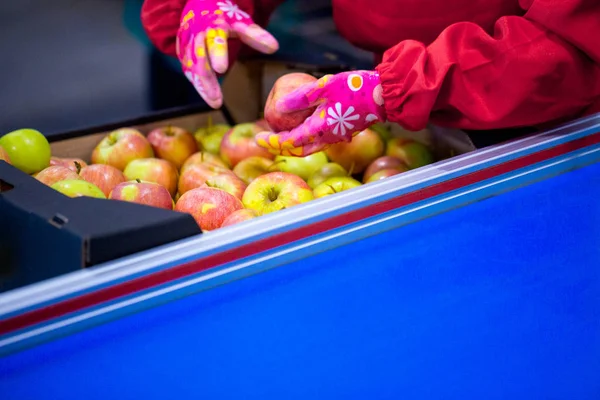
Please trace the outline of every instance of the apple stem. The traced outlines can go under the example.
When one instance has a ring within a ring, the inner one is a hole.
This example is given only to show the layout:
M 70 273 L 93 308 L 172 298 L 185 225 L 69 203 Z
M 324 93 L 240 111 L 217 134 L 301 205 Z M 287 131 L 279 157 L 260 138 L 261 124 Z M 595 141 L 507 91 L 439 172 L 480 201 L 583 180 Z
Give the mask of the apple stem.
M 348 172 L 348 176 L 352 176 L 352 174 L 354 170 L 355 166 L 355 162 L 353 161 Z
M 81 170 L 81 164 L 79 162 L 75 161 L 74 160 L 74 164 L 76 168 L 76 173 L 79 174 L 80 174 Z
M 141 183 L 141 181 L 139 178 L 137 179 L 136 180 L 137 183 Z
M 207 122 L 207 128 L 209 132 L 210 132 L 210 131 L 212 127 L 212 115 L 208 115 Z

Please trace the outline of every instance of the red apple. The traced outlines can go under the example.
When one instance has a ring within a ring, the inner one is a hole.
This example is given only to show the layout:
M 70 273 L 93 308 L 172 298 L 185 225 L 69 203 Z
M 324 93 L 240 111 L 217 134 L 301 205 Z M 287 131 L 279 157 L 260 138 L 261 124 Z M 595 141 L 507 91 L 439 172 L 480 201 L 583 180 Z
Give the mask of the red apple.
M 83 168 L 79 174 L 81 178 L 95 185 L 101 189 L 104 194 L 108 197 L 113 189 L 119 184 L 126 181 L 125 175 L 119 170 L 109 165 L 101 164 L 93 164 Z
M 363 182 L 367 182 L 371 176 L 379 171 L 386 169 L 397 169 L 401 172 L 405 172 L 409 170 L 408 166 L 398 158 L 390 156 L 383 156 L 378 158 L 370 164 L 364 173 L 363 178 Z
M 230 167 L 234 167 L 242 160 L 254 156 L 259 156 L 270 159 L 274 159 L 274 155 L 264 148 L 260 147 L 255 140 L 255 135 L 263 130 L 254 123 L 243 123 L 235 126 L 225 134 L 221 143 L 220 152 L 221 157 Z
M 279 100 L 305 84 L 313 83 L 318 79 L 306 73 L 289 73 L 277 79 L 267 98 L 264 111 L 265 119 L 270 128 L 265 130 L 271 130 L 275 132 L 288 131 L 296 127 L 306 120 L 315 111 L 316 107 L 288 113 L 281 113 L 277 110 L 276 105 Z
M 50 166 L 63 166 L 68 168 L 78 173 L 80 170 L 88 165 L 86 162 L 81 159 L 77 158 L 71 158 L 51 157 L 50 162 Z
M 224 190 L 207 187 L 200 187 L 188 191 L 180 197 L 175 206 L 176 211 L 188 213 L 192 215 L 200 227 L 204 231 L 211 231 L 220 227 L 226 218 L 234 212 L 243 208 L 241 201 L 237 198 Z
M 262 132 L 263 131 L 271 131 L 271 129 L 267 121 L 263 118 L 256 121 L 255 124 L 258 125 Z
M 212 187 L 224 190 L 229 193 L 241 200 L 244 192 L 247 186 L 240 178 L 235 175 L 231 173 L 226 173 L 222 174 L 219 174 L 208 178 L 203 186 Z
M 198 164 L 213 164 L 224 168 L 228 168 L 227 164 L 218 156 L 204 151 L 199 151 L 188 158 L 183 164 L 179 170 L 183 173 L 185 169 L 191 165 Z
M 166 127 L 160 127 L 153 130 L 148 134 L 148 139 L 156 156 L 171 162 L 179 169 L 190 156 L 198 151 L 197 141 L 191 133 L 182 128 L 174 126 L 168 126 Z
M 365 181 L 365 183 L 369 183 L 384 179 L 401 173 L 404 172 L 396 168 L 392 168 L 390 169 L 384 169 L 377 172 L 372 175 L 371 175 L 369 179 Z
M 271 172 L 279 171 L 279 165 L 272 160 L 263 157 L 255 156 L 241 160 L 234 168 L 233 172 L 247 184 L 251 182 L 259 176 Z
M 179 175 L 175 166 L 170 162 L 166 160 L 155 158 L 145 158 L 131 161 L 124 170 L 124 175 L 127 180 L 138 180 L 157 183 L 165 187 L 173 197 L 177 192 L 177 184 Z
M 384 151 L 384 143 L 379 135 L 371 129 L 367 129 L 354 136 L 351 142 L 344 142 L 333 144 L 325 151 L 329 159 L 334 162 L 339 164 L 352 174 L 358 174 L 363 172 L 374 160 L 383 155 Z
M 142 133 L 135 129 L 129 128 L 123 128 L 112 132 L 102 139 L 93 151 L 91 159 L 93 164 L 108 164 L 122 171 L 132 160 L 154 157 L 154 153 L 150 144 L 147 139 Z
M 254 210 L 260 215 L 270 213 L 313 200 L 314 196 L 312 191 L 306 182 L 301 178 L 295 175 L 284 172 L 272 172 L 258 177 L 249 184 L 243 196 L 242 200 L 245 207 Z
M 257 217 L 258 215 L 254 210 L 248 209 L 243 209 L 235 211 L 226 218 L 221 226 L 222 227 L 230 226 L 239 223 L 252 219 Z
M 203 186 L 209 178 L 221 174 L 229 174 L 233 175 L 233 172 L 226 168 L 214 164 L 206 163 L 202 163 L 200 164 L 193 164 L 185 168 L 180 175 L 178 182 L 178 193 L 181 195 L 192 189 Z
M 39 181 L 49 186 L 51 186 L 56 183 L 60 181 L 67 180 L 74 180 L 81 179 L 78 173 L 64 166 L 49 166 L 35 175 L 35 178 Z
M 0 147 L 0 160 L 2 160 L 8 163 L 9 164 L 11 163 L 10 158 L 8 154 L 5 149 L 1 146 Z
M 434 162 L 433 155 L 430 151 L 427 146 L 411 139 L 399 138 L 395 138 L 387 141 L 387 155 L 395 157 L 401 160 L 411 169 L 418 168 L 430 164 Z
M 108 198 L 112 200 L 126 201 L 171 210 L 174 208 L 174 202 L 168 190 L 162 185 L 152 182 L 146 182 L 139 180 L 130 181 L 122 182 L 115 186 Z

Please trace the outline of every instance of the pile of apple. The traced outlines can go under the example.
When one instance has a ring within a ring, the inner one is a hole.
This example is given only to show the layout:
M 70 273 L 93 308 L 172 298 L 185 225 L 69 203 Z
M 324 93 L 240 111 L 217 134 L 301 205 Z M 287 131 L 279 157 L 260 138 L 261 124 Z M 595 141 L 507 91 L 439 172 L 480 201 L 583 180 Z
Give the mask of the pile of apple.
M 275 125 L 289 125 L 294 115 L 277 115 L 269 110 L 270 100 L 264 113 L 271 119 L 244 123 L 231 127 L 224 124 L 212 124 L 198 129 L 193 133 L 176 126 L 164 126 L 152 130 L 146 135 L 135 128 L 122 128 L 105 135 L 93 150 L 89 164 L 81 159 L 53 157 L 49 143 L 40 132 L 30 129 L 21 129 L 0 137 L 0 158 L 31 175 L 41 182 L 70 197 L 85 196 L 121 201 L 127 201 L 191 214 L 203 231 L 210 231 L 383 179 L 433 162 L 431 153 L 426 146 L 415 141 L 392 137 L 384 127 L 376 125 L 357 134 L 351 142 L 332 145 L 324 151 L 305 157 L 275 156 L 256 144 L 254 135 Z M 288 92 L 304 78 L 292 73 L 274 86 L 274 91 Z M 281 83 L 287 80 L 292 83 L 283 90 Z

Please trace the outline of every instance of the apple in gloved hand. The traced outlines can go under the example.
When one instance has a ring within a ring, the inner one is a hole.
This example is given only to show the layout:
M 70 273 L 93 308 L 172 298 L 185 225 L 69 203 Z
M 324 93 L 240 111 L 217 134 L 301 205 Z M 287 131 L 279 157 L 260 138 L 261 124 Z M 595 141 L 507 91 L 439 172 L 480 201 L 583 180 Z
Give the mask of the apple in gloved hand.
M 103 138 L 93 151 L 91 158 L 93 164 L 108 164 L 122 171 L 126 168 L 129 163 L 135 159 L 150 158 L 154 157 L 154 153 L 150 144 L 147 139 L 142 133 L 135 129 L 129 128 L 124 128 L 113 131 Z
M 126 179 L 130 181 L 140 179 L 138 180 L 149 182 L 154 182 L 166 187 L 173 198 L 177 192 L 177 186 L 179 175 L 177 170 L 173 164 L 166 160 L 154 158 L 135 159 L 128 164 L 123 172 Z
M 118 183 L 109 194 L 109 199 L 114 200 L 126 201 L 170 210 L 174 209 L 174 202 L 168 190 L 162 185 L 152 182 L 147 182 L 139 180 L 135 180 Z
M 269 151 L 261 147 L 256 143 L 255 138 L 256 134 L 262 131 L 256 123 L 243 123 L 235 126 L 225 134 L 221 143 L 220 152 L 221 157 L 230 167 L 234 167 L 243 159 L 253 156 L 259 156 L 270 159 L 275 158 Z
M 259 215 L 266 214 L 277 211 L 310 201 L 314 198 L 312 190 L 303 179 L 295 175 L 284 172 L 273 172 L 258 177 L 252 182 L 248 186 L 243 196 L 242 200 L 245 207 L 256 211 Z
M 277 102 L 282 98 L 291 93 L 303 85 L 313 83 L 318 80 L 314 76 L 304 73 L 289 73 L 277 79 L 274 84 L 267 98 L 264 111 L 264 116 L 270 128 L 265 130 L 271 130 L 275 132 L 289 131 L 298 126 L 314 113 L 316 107 L 312 107 L 308 109 L 304 110 L 287 113 L 282 113 L 277 110 Z
M 284 156 L 279 155 L 275 158 L 275 162 L 281 171 L 290 173 L 298 176 L 305 180 L 308 180 L 314 172 L 328 163 L 327 155 L 323 152 L 318 152 L 304 157 Z
M 314 198 L 320 198 L 351 189 L 362 185 L 360 182 L 350 177 L 333 177 L 329 178 L 314 189 Z
M 50 144 L 43 134 L 36 130 L 32 129 L 19 129 L 0 137 L 0 145 L 8 155 L 11 165 L 30 175 L 41 171 L 50 165 L 51 151 Z
M 104 194 L 97 186 L 82 179 L 69 179 L 65 180 L 59 181 L 51 185 L 52 188 L 67 196 L 72 197 L 79 197 L 84 196 L 105 199 L 107 198 Z
M 198 146 L 193 135 L 184 129 L 176 126 L 158 127 L 149 133 L 147 138 L 151 145 L 155 155 L 159 158 L 170 161 L 178 170 L 190 156 L 198 151 Z
M 237 198 L 224 190 L 207 187 L 200 187 L 188 191 L 181 196 L 176 203 L 175 210 L 181 212 L 185 212 L 191 214 L 203 231 L 211 231 L 221 227 L 226 218 L 234 212 L 243 209 L 242 202 Z

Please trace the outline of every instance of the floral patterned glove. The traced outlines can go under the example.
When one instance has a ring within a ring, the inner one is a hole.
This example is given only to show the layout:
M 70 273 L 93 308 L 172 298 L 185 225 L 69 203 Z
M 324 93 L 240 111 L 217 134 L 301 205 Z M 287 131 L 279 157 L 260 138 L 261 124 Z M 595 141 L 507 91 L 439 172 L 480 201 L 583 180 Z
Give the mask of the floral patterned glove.
M 278 48 L 278 43 L 274 37 L 254 23 L 248 14 L 239 8 L 236 4 L 229 0 L 189 0 L 182 13 L 180 28 L 177 36 L 176 45 L 177 55 L 182 65 L 185 75 L 205 101 L 213 108 L 219 108 L 222 104 L 222 93 L 215 73 L 225 73 L 228 67 L 228 50 L 227 39 L 236 37 L 251 47 L 261 52 L 269 54 L 275 52 Z
M 383 106 L 382 89 L 378 73 L 374 71 L 363 71 L 347 72 L 325 76 L 313 83 L 302 86 L 278 101 L 276 105 L 279 112 L 290 112 L 302 110 L 317 106 L 316 111 L 299 126 L 287 132 L 261 132 L 256 137 L 257 143 L 271 152 L 277 154 L 297 156 L 306 156 L 325 149 L 331 144 L 345 141 L 349 143 L 354 135 L 376 123 L 386 121 L 385 110 Z

